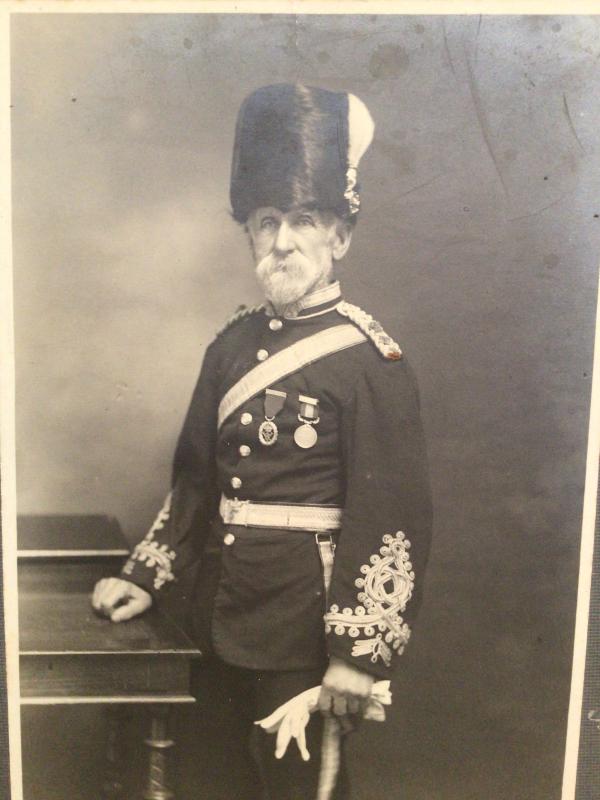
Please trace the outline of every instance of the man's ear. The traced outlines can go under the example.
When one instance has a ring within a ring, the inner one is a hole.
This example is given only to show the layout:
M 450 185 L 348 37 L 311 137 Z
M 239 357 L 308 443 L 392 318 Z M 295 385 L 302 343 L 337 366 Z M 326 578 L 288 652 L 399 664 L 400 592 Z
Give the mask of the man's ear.
M 350 225 L 341 219 L 336 222 L 335 235 L 332 250 L 332 254 L 333 260 L 338 261 L 344 257 L 350 245 L 352 236 L 352 229 Z

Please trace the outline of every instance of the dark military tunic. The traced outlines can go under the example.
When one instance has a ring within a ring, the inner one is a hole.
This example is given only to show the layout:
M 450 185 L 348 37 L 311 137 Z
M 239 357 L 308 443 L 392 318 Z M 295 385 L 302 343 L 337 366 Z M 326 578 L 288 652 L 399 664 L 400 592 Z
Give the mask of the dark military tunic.
M 365 328 L 367 340 L 321 358 L 273 382 L 269 388 L 286 393 L 283 408 L 275 416 L 278 438 L 270 447 L 260 442 L 258 428 L 265 418 L 265 389 L 250 397 L 218 426 L 218 406 L 224 395 L 253 368 L 290 345 L 320 331 L 350 323 L 340 312 L 339 284 L 335 283 L 305 299 L 304 306 L 295 318 L 279 318 L 268 308 L 241 315 L 209 345 L 175 453 L 172 489 L 163 510 L 124 568 L 123 576 L 156 595 L 194 561 L 201 561 L 194 603 L 195 628 L 201 648 L 214 650 L 227 663 L 258 670 L 314 669 L 332 654 L 375 676 L 390 677 L 391 668 L 406 643 L 420 603 L 431 534 L 431 508 L 417 387 L 406 358 L 380 344 L 391 341 L 371 318 L 359 311 L 349 321 Z M 333 575 L 327 599 L 324 592 L 322 567 L 314 532 L 224 524 L 219 514 L 220 496 L 266 504 L 290 504 L 343 508 L 341 529 L 333 534 L 336 545 Z M 304 449 L 294 441 L 303 395 L 318 400 L 317 443 Z

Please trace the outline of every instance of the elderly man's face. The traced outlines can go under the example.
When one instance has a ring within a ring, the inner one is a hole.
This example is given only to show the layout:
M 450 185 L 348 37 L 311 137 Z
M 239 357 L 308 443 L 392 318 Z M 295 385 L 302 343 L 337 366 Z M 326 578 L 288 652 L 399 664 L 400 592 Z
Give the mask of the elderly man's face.
M 350 229 L 333 213 L 299 208 L 284 212 L 272 207 L 265 207 L 254 210 L 248 220 L 247 225 L 256 266 L 256 274 L 266 296 L 276 307 L 293 305 L 308 293 L 320 288 L 329 282 L 334 261 L 342 257 L 348 248 L 350 241 Z

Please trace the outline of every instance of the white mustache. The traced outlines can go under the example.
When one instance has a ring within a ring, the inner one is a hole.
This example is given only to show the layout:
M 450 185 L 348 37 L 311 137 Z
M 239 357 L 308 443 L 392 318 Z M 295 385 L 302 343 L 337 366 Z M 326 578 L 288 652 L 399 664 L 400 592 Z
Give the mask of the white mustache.
M 288 254 L 284 257 L 270 253 L 257 264 L 255 273 L 267 299 L 279 306 L 288 305 L 297 301 L 306 291 L 312 278 L 316 277 L 314 265 L 304 255 L 297 253 Z
M 304 257 L 299 254 L 288 255 L 284 260 L 269 254 L 259 262 L 256 268 L 256 272 L 259 278 L 266 278 L 278 272 L 288 272 L 293 274 L 296 271 L 301 269 L 306 261 Z

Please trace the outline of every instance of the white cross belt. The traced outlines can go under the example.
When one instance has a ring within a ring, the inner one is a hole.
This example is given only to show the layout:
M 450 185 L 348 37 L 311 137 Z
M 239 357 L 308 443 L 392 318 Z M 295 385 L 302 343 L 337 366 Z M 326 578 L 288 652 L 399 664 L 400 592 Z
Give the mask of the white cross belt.
M 352 324 L 336 325 L 304 338 L 278 352 L 253 368 L 230 388 L 220 402 L 218 410 L 218 429 L 225 420 L 246 401 L 283 378 L 326 356 L 367 341 L 366 335 Z

